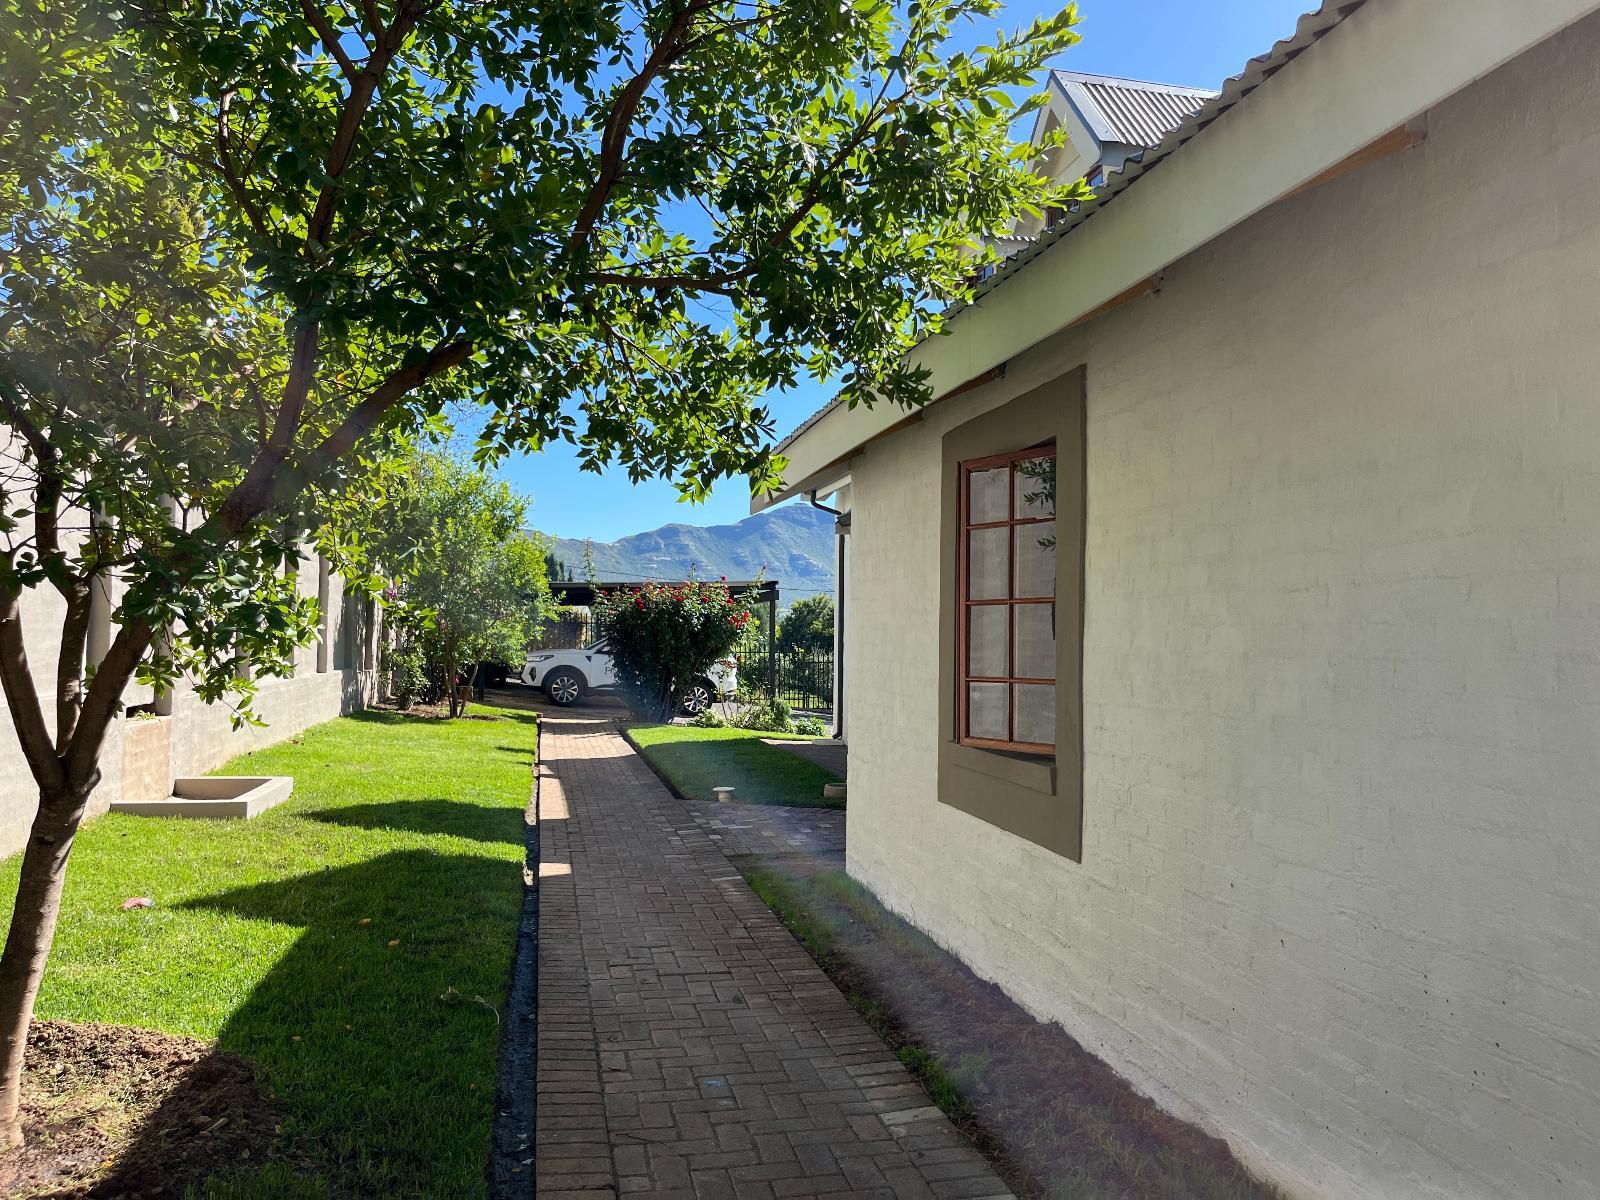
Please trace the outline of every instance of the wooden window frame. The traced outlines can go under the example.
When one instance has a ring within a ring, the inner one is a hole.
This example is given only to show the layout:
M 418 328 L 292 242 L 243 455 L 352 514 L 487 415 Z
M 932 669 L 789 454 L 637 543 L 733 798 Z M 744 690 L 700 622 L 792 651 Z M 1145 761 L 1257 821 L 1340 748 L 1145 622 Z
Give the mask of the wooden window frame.
M 1015 659 L 1016 609 L 1032 605 L 1057 606 L 1057 596 L 1016 597 L 1016 528 L 1056 522 L 1057 516 L 1018 517 L 1017 510 L 1015 463 L 1058 457 L 1054 440 L 1021 449 L 962 461 L 959 465 L 957 525 L 958 535 L 956 586 L 957 637 L 956 678 L 957 742 L 968 747 L 1050 757 L 1056 756 L 1056 744 L 1015 740 L 1016 702 L 1014 687 L 1022 685 L 1057 687 L 1058 679 L 1017 676 Z M 1007 529 L 1006 550 L 1007 596 L 996 599 L 971 599 L 969 592 L 969 562 L 972 531 L 999 528 Z M 1004 607 L 1007 613 L 1005 643 L 1006 674 L 1002 676 L 978 676 L 969 672 L 969 640 L 972 610 L 984 607 Z M 969 686 L 974 683 L 1004 684 L 1007 688 L 1007 739 L 973 737 L 968 733 Z M 971 522 L 970 481 L 972 474 L 1003 466 L 1007 467 L 1007 516 L 1003 521 Z

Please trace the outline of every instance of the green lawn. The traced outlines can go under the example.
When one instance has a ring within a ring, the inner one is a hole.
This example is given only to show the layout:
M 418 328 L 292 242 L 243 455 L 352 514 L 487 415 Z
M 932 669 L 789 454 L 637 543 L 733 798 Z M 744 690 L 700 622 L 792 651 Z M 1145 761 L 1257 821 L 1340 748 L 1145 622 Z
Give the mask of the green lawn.
M 281 745 L 236 759 L 220 773 L 295 775 L 294 798 L 251 822 L 208 822 L 107 815 L 85 826 L 75 849 L 55 951 L 37 1006 L 40 1018 L 132 1024 L 208 1039 L 259 1064 L 266 1089 L 285 1112 L 286 1148 L 315 1166 L 289 1181 L 279 1167 L 211 1190 L 230 1197 L 305 1196 L 482 1197 L 496 1079 L 497 1015 L 508 985 L 522 887 L 523 823 L 536 730 L 532 713 L 478 708 L 495 719 L 443 722 L 375 712 L 329 722 Z M 16 881 L 16 860 L 0 864 L 0 896 L 8 910 Z M 122 900 L 152 896 L 154 908 L 123 912 Z
M 843 808 L 845 801 L 823 799 L 823 784 L 841 782 L 837 775 L 780 748 L 763 744 L 762 737 L 791 738 L 797 736 L 729 728 L 705 728 L 677 725 L 638 725 L 627 728 L 626 734 L 658 774 L 662 774 L 680 794 L 693 799 L 709 800 L 714 786 L 733 786 L 737 801 L 766 805 Z

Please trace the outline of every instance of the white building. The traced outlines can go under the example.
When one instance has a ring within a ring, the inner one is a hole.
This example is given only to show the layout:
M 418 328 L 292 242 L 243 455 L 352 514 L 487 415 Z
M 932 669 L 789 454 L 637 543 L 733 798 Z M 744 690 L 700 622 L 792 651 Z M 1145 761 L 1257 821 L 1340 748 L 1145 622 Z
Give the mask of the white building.
M 1296 1196 L 1557 1197 L 1600 1195 L 1600 355 L 1600 17 L 1592 0 L 1370 0 L 1327 5 L 1103 185 L 1098 200 L 1040 230 L 940 337 L 916 348 L 937 399 L 920 413 L 828 407 L 789 439 L 783 497 L 812 493 L 850 512 L 843 629 L 851 763 L 848 868 L 854 876 L 1042 1018 L 1057 1021 L 1162 1104 L 1226 1138 L 1246 1163 Z

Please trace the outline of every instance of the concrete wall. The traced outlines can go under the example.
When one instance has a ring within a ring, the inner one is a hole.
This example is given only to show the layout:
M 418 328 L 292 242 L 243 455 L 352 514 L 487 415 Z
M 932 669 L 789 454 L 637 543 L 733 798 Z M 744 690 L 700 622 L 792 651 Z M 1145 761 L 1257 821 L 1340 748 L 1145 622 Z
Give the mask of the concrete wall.
M 261 678 L 254 708 L 267 725 L 233 730 L 227 706 L 205 704 L 185 685 L 171 699 L 171 715 L 131 714 L 117 719 L 109 732 L 101 760 L 102 780 L 90 801 L 91 817 L 104 813 L 118 797 L 152 799 L 167 795 L 172 777 L 208 772 L 235 755 L 288 738 L 308 727 L 365 706 L 375 698 L 378 618 L 366 619 L 362 603 L 344 605 L 341 579 L 334 575 L 329 582 L 331 601 L 325 614 L 328 643 L 347 640 L 353 652 L 346 667 L 330 653 L 330 669 L 319 673 L 316 644 L 297 651 L 295 675 L 287 679 Z M 9 709 L 0 701 L 0 856 L 22 848 L 38 797 L 28 767 L 18 747 Z M 52 590 L 42 587 L 23 597 L 23 620 L 31 666 L 52 728 L 54 674 L 63 604 Z M 299 586 L 302 594 L 318 595 L 318 560 L 312 555 L 301 563 Z M 146 705 L 153 699 L 151 690 L 131 683 L 124 699 L 128 705 Z M 372 636 L 366 636 L 365 622 L 373 625 Z
M 1600 20 L 1590 18 L 1430 112 L 1425 144 L 1275 206 L 1173 267 L 1161 291 L 1013 359 L 1006 379 L 930 409 L 922 422 L 870 445 L 853 462 L 852 588 L 847 631 L 851 758 L 850 872 L 1040 1016 L 1057 1020 L 1159 1101 L 1227 1137 L 1249 1163 L 1298 1194 L 1349 1197 L 1600 1196 L 1600 802 L 1600 113 Z M 953 426 L 1082 363 L 1088 367 L 1084 859 L 1079 866 L 936 802 L 940 437 Z

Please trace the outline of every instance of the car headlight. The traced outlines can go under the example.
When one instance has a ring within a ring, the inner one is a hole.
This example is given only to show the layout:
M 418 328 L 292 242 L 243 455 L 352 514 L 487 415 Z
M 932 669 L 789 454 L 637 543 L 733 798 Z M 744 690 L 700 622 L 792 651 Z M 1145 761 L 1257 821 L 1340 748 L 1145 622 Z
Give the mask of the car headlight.
M 552 654 L 540 654 L 530 656 L 528 661 L 533 663 L 549 661 L 556 656 Z

